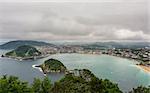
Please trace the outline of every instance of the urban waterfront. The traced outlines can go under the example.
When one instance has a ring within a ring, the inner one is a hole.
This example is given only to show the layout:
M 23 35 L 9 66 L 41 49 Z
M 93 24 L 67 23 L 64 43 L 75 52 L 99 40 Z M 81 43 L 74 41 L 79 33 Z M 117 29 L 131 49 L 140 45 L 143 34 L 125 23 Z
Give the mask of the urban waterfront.
M 9 75 L 13 75 L 17 76 L 21 79 L 27 81 L 32 82 L 34 77 L 41 78 L 45 77 L 44 76 L 44 74 L 39 70 L 32 67 L 32 65 L 35 65 L 42 64 L 46 59 L 53 58 L 60 60 L 69 70 L 76 69 L 81 69 L 86 68 L 92 71 L 97 77 L 105 79 L 109 79 L 114 82 L 117 83 L 122 90 L 125 91 L 129 90 L 140 85 L 144 85 L 146 86 L 150 85 L 150 73 L 144 72 L 145 71 L 141 69 L 136 66 L 137 62 L 130 60 L 122 58 L 106 55 L 101 55 L 83 54 L 56 54 L 48 57 L 36 60 L 26 60 L 20 61 L 8 58 L 0 58 L 0 75 L 5 75 L 5 74 Z M 48 76 L 51 80 L 53 83 L 55 80 L 59 80 L 62 76 L 63 78 L 63 74 L 57 74 L 51 73 L 53 74 L 49 74 Z M 0 54 L 3 54 L 7 51 L 2 50 L 1 49 Z

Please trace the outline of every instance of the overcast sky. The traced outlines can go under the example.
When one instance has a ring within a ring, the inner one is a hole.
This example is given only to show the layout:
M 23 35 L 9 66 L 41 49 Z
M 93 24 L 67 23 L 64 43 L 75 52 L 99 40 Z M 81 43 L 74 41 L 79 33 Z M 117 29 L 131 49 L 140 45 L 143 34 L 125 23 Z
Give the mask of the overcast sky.
M 48 41 L 55 40 L 64 40 L 87 41 L 110 41 L 114 40 L 119 41 L 150 41 L 150 28 L 149 24 L 150 10 L 150 4 L 149 0 L 101 0 L 97 1 L 97 0 L 92 1 L 88 0 L 82 0 L 82 2 L 73 0 L 69 1 L 65 0 L 50 0 L 52 1 L 44 0 L 30 0 L 19 0 L 21 1 L 13 0 L 6 0 L 4 1 L 0 0 L 0 39 L 20 39 L 27 40 L 25 39 L 32 40 L 44 40 Z

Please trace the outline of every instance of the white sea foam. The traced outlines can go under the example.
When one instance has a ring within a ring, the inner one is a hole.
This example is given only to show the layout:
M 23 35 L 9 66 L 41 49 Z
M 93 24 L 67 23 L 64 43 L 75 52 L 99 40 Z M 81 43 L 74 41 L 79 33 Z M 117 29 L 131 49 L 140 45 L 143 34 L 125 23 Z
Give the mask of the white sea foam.
M 43 72 L 41 68 L 39 67 L 35 67 L 38 65 L 32 65 L 33 68 L 37 69 L 42 72 Z

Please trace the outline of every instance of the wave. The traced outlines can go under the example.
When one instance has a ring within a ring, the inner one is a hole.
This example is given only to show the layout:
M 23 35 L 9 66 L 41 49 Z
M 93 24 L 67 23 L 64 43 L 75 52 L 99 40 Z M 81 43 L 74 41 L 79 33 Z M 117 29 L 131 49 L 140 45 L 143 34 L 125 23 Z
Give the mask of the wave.
M 39 67 L 35 67 L 38 65 L 36 64 L 32 65 L 32 67 L 36 69 L 37 69 L 41 72 L 44 73 L 42 69 Z M 43 75 L 46 76 L 46 74 Z

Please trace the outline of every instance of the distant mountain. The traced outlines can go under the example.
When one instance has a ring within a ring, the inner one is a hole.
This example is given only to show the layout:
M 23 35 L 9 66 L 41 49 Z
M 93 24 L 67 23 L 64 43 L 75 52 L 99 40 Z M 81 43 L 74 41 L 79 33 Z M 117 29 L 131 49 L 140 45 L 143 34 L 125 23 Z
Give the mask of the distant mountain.
M 39 41 L 25 40 L 18 40 L 14 41 L 11 41 L 4 44 L 0 45 L 0 49 L 15 49 L 20 46 L 25 45 L 36 46 L 34 47 L 39 46 L 39 47 L 42 46 L 56 47 L 58 48 L 64 46 L 77 46 L 82 47 L 86 49 L 103 49 L 118 48 L 142 48 L 149 47 L 150 49 L 150 42 L 70 42 L 58 44 L 53 44 Z
M 0 45 L 0 49 L 15 49 L 20 46 L 24 45 L 37 46 L 47 46 L 56 47 L 56 45 L 44 42 L 39 41 L 25 40 L 17 40 L 15 41 L 11 41 L 4 44 Z
M 82 45 L 82 47 L 89 49 L 96 49 L 94 48 L 99 49 L 103 49 L 118 48 L 132 48 L 130 49 L 138 48 L 142 48 L 149 47 L 150 49 L 150 42 L 94 42 L 94 43 Z
M 27 45 L 22 45 L 24 46 L 19 46 L 19 47 L 5 54 L 5 56 L 6 56 L 10 57 L 8 56 L 13 57 L 26 57 L 37 56 L 41 55 L 41 52 L 40 52 L 35 48 L 31 46 Z

